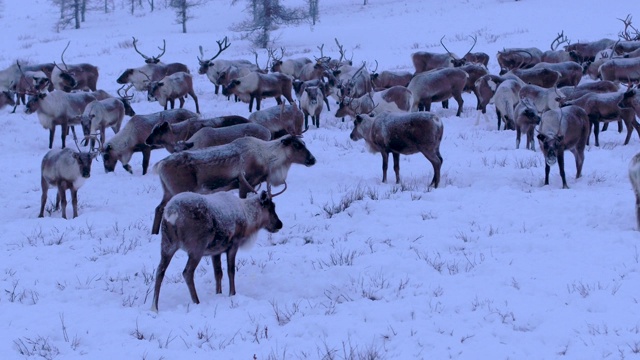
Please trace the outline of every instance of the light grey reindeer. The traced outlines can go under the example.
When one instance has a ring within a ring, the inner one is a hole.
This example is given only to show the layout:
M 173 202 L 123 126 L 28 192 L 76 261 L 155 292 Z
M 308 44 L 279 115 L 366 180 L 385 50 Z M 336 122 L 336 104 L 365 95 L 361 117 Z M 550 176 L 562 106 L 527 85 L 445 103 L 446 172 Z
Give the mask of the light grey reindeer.
M 77 198 L 77 194 L 78 190 L 90 176 L 92 160 L 98 155 L 98 152 L 82 152 L 78 147 L 78 152 L 69 148 L 62 149 L 53 149 L 48 151 L 43 158 L 41 166 L 41 183 L 42 191 L 40 211 L 38 217 L 43 217 L 49 187 L 57 187 L 57 193 L 55 206 L 54 210 L 58 210 L 61 201 L 62 204 L 62 217 L 67 219 L 66 210 L 67 203 L 66 190 L 70 190 L 73 210 L 73 218 L 78 217 Z

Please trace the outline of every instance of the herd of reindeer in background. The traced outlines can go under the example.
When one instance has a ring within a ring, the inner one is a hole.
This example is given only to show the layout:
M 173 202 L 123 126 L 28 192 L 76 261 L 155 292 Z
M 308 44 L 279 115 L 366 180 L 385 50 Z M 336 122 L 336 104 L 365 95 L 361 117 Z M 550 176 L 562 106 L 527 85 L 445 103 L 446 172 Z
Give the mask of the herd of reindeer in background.
M 618 38 L 572 44 L 561 31 L 546 52 L 534 47 L 505 49 L 497 54 L 500 74 L 488 73 L 489 55 L 472 51 L 478 39 L 462 58 L 450 52 L 441 38 L 443 53 L 418 51 L 410 55 L 415 71 L 380 71 L 353 64 L 336 38 L 340 59 L 323 55 L 324 45 L 318 47 L 320 57 L 284 59 L 285 49 L 267 49 L 267 66 L 261 68 L 255 51 L 255 61 L 217 59 L 231 45 L 226 37 L 217 41 L 218 51 L 209 59 L 200 45 L 199 72 L 215 84 L 215 92 L 249 104 L 249 118 L 238 115 L 202 118 L 193 85 L 193 76 L 184 63 L 162 63 L 166 42 L 157 56 L 147 56 L 138 49 L 135 37 L 131 45 L 144 59 L 145 65 L 125 70 L 116 82 L 122 85 L 114 96 L 97 88 L 98 68 L 90 64 L 66 64 L 63 50 L 60 63 L 37 64 L 17 63 L 0 72 L 0 107 L 25 105 L 27 114 L 37 113 L 41 125 L 49 131 L 49 152 L 43 157 L 41 171 L 42 194 L 39 218 L 44 216 L 48 187 L 58 187 L 55 210 L 62 204 L 62 218 L 66 218 L 66 189 L 71 191 L 73 218 L 77 216 L 77 191 L 90 174 L 92 159 L 101 154 L 106 172 L 114 171 L 118 161 L 126 171 L 133 173 L 129 162 L 134 152 L 143 152 L 142 171 L 146 175 L 152 149 L 165 148 L 172 154 L 155 164 L 164 195 L 155 212 L 152 234 L 162 233 L 161 260 L 157 270 L 152 309 L 157 310 L 161 281 L 172 257 L 179 247 L 188 251 L 188 260 L 183 274 L 193 302 L 199 303 L 193 280 L 194 272 L 202 256 L 212 256 L 216 282 L 216 293 L 221 293 L 221 254 L 226 252 L 230 294 L 235 295 L 235 258 L 238 248 L 261 228 L 274 233 L 283 227 L 271 199 L 286 190 L 286 177 L 292 164 L 311 166 L 317 161 L 300 138 L 309 128 L 308 117 L 319 128 L 321 111 L 331 111 L 329 97 L 337 101 L 336 118 L 353 117 L 352 141 L 364 139 L 372 151 L 382 153 L 383 182 L 387 182 L 388 154 L 393 156 L 396 182 L 400 183 L 399 156 L 421 152 L 433 166 L 434 174 L 430 185 L 437 189 L 443 160 L 439 150 L 444 128 L 441 119 L 430 111 L 432 102 L 441 102 L 444 109 L 452 97 L 458 104 L 456 116 L 460 116 L 463 106 L 462 92 L 474 93 L 477 99 L 478 122 L 490 102 L 495 105 L 498 129 L 516 129 L 516 149 L 525 133 L 527 149 L 535 151 L 534 131 L 545 159 L 545 185 L 549 184 L 550 167 L 557 163 L 564 188 L 568 188 L 564 168 L 564 151 L 574 153 L 578 179 L 581 175 L 585 148 L 593 128 L 595 146 L 599 146 L 600 123 L 618 122 L 619 133 L 626 125 L 625 145 L 629 143 L 634 128 L 640 137 L 640 94 L 636 88 L 640 78 L 640 34 L 627 15 Z M 131 106 L 132 95 L 127 93 L 132 87 L 164 107 L 163 111 L 144 115 L 136 114 Z M 636 196 L 637 225 L 640 230 L 640 153 L 632 159 L 628 173 Z M 61 127 L 62 149 L 52 149 L 56 125 Z M 78 151 L 64 147 L 69 128 L 73 133 Z M 84 152 L 78 145 L 74 125 L 82 126 Z M 278 105 L 261 110 L 261 100 L 274 97 Z M 183 108 L 187 95 L 194 100 L 195 113 Z M 264 181 L 268 190 L 249 196 Z M 109 126 L 115 134 L 107 141 L 105 133 Z M 284 189 L 273 195 L 270 188 L 283 185 Z M 239 190 L 239 198 L 225 191 Z M 131 117 L 121 130 L 124 115 Z

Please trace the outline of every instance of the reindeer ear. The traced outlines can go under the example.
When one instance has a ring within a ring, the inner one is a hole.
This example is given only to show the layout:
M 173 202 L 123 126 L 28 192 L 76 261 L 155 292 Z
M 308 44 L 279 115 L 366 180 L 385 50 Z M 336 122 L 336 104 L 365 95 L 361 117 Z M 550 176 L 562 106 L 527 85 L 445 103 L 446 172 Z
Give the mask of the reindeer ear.
M 541 134 L 538 134 L 537 137 L 540 141 L 544 141 L 545 140 L 545 136 Z
M 92 151 L 90 154 L 90 156 L 92 160 L 96 158 L 99 153 L 99 151 Z
M 263 190 L 262 190 L 260 194 L 260 199 L 261 205 L 264 205 L 269 199 L 269 197 L 267 191 Z
M 165 121 L 159 126 L 159 128 L 160 130 L 167 131 L 169 130 L 169 124 L 170 126 L 169 122 Z

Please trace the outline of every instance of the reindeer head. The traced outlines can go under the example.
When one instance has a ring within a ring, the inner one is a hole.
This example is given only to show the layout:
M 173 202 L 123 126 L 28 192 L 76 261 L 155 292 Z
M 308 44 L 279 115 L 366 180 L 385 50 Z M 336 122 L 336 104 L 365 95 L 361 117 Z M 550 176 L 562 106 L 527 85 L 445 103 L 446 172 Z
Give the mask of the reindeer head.
M 199 63 L 199 67 L 198 74 L 206 74 L 209 68 L 210 67 L 214 66 L 213 60 L 217 58 L 220 54 L 230 46 L 227 36 L 221 40 L 217 40 L 216 42 L 219 48 L 217 53 L 211 58 L 207 60 L 203 59 L 204 58 L 203 47 L 199 45 L 199 50 L 202 57 L 197 57 Z
M 47 94 L 48 93 L 37 93 L 29 96 L 28 100 L 25 106 L 25 113 L 27 114 L 31 114 L 37 112 L 37 111 L 40 107 L 41 102 L 46 98 Z
M 258 195 L 262 211 L 260 216 L 263 216 L 266 223 L 265 229 L 271 233 L 275 233 L 282 229 L 283 225 L 276 212 L 276 208 L 275 204 L 272 199 L 274 197 L 282 193 L 282 192 L 274 195 L 270 194 L 270 188 L 269 192 L 263 191 Z M 285 191 L 286 189 L 286 182 L 285 184 Z
M 564 136 L 562 135 L 547 136 L 541 133 L 538 133 L 537 137 L 539 141 L 541 150 L 545 156 L 545 161 L 548 166 L 553 166 L 557 161 L 557 155 L 562 149 Z

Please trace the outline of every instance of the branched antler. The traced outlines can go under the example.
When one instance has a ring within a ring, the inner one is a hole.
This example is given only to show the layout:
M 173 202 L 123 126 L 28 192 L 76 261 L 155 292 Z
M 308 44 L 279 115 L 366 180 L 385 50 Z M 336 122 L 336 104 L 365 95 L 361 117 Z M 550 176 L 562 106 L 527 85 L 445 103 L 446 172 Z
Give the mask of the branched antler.
M 618 20 L 622 21 L 624 25 L 624 29 L 618 34 L 619 37 L 627 41 L 629 41 L 640 40 L 640 31 L 632 25 L 632 18 L 630 14 L 628 14 L 626 18 L 622 19 L 618 18 Z M 634 31 L 634 34 L 630 33 L 630 29 Z
M 559 46 L 564 43 L 570 44 L 569 43 L 568 37 L 564 35 L 564 31 L 561 31 L 557 36 L 552 42 L 550 46 L 551 50 L 556 51 Z
M 221 40 L 216 40 L 216 42 L 219 48 L 217 53 L 211 58 L 207 61 L 212 61 L 218 57 L 223 51 L 229 48 L 231 44 L 228 41 L 228 37 L 226 36 Z M 199 46 L 200 54 L 201 54 L 202 58 L 199 57 L 198 58 L 198 59 L 201 63 L 206 61 L 202 59 L 203 57 L 204 58 L 203 50 L 202 46 Z

